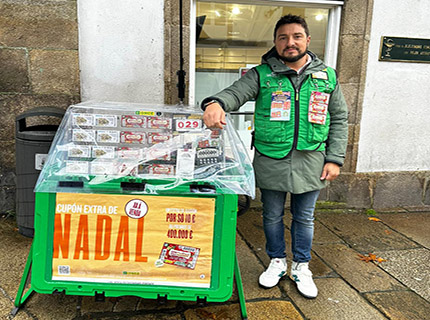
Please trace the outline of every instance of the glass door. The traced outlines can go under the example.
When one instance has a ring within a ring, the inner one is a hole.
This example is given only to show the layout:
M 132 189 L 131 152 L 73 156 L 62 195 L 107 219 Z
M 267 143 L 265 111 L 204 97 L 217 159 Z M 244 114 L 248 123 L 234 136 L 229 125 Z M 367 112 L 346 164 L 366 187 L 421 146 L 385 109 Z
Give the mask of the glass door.
M 303 7 L 289 6 L 287 1 L 273 2 L 277 5 L 254 5 L 252 1 L 237 3 L 195 1 L 195 17 L 196 21 L 195 36 L 195 55 L 194 66 L 195 70 L 194 79 L 194 91 L 189 95 L 194 99 L 191 103 L 199 104 L 204 98 L 220 91 L 238 79 L 250 68 L 260 63 L 262 55 L 273 47 L 273 31 L 277 21 L 284 15 L 289 14 L 299 15 L 305 18 L 309 26 L 311 37 L 311 43 L 309 49 L 324 61 L 327 50 L 330 10 L 327 6 L 316 7 L 315 2 L 307 8 L 306 3 L 302 3 Z M 253 129 L 253 120 L 254 102 L 245 103 L 239 112 L 231 115 L 235 125 L 246 147 L 250 145 L 251 137 L 250 133 Z

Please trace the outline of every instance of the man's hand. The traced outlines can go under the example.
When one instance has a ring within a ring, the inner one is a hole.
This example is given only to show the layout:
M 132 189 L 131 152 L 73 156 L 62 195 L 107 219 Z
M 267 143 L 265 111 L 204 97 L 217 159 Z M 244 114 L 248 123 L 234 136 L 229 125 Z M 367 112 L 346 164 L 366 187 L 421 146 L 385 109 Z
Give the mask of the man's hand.
M 327 162 L 324 166 L 322 174 L 320 178 L 322 180 L 326 180 L 331 181 L 337 178 L 340 172 L 340 167 L 338 164 Z
M 205 124 L 208 128 L 216 128 L 223 129 L 223 126 L 226 124 L 225 119 L 225 112 L 222 108 L 219 103 L 211 103 L 213 104 L 208 105 L 205 110 L 203 116 L 203 120 Z

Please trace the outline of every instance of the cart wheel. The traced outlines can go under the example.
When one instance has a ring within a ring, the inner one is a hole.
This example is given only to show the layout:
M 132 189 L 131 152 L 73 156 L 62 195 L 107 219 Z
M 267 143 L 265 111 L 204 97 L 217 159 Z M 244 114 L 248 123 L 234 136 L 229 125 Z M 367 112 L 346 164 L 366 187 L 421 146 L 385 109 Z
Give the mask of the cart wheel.
M 240 216 L 247 212 L 250 207 L 251 200 L 249 196 L 245 195 L 239 195 L 238 198 L 238 207 L 237 216 Z

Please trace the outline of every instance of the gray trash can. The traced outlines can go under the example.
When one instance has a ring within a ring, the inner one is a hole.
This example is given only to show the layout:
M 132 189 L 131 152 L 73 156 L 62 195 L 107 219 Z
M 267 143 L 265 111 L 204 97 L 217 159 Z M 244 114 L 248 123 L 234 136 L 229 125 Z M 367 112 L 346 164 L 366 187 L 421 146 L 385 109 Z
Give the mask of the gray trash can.
M 27 120 L 29 117 L 42 116 L 53 116 L 62 118 L 65 112 L 65 110 L 54 107 L 37 107 L 26 112 L 16 117 L 16 135 L 15 139 L 16 143 L 16 176 L 17 180 L 16 193 L 16 216 L 19 234 L 29 237 L 33 237 L 34 233 L 34 188 L 39 175 L 45 162 L 52 142 L 59 125 L 51 125 L 53 124 L 27 126 Z

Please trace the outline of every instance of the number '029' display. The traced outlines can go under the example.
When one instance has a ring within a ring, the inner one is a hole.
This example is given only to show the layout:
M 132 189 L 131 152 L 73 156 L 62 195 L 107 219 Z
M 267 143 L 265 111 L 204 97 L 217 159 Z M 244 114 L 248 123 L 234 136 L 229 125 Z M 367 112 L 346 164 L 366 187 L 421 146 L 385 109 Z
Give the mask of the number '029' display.
M 179 119 L 181 120 L 176 120 L 176 130 L 179 131 L 184 131 L 199 130 L 202 128 L 202 124 L 201 120 L 197 119 L 191 119 L 193 120 L 187 119 L 188 120 L 183 120 Z

